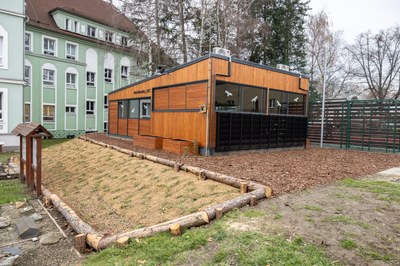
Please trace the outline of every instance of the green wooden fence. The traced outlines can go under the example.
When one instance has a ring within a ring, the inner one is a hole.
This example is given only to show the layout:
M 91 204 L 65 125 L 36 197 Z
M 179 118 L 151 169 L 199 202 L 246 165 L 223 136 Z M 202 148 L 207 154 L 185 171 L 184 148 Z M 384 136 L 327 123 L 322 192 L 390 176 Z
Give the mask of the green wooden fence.
M 393 99 L 385 100 L 355 100 L 351 101 L 345 100 L 339 100 L 327 101 L 325 104 L 324 133 L 323 140 L 324 144 L 337 146 L 348 149 L 375 150 L 395 153 L 400 151 L 400 135 L 397 118 L 398 118 L 398 101 Z M 309 104 L 308 137 L 312 143 L 320 143 L 321 121 L 322 102 L 312 102 Z

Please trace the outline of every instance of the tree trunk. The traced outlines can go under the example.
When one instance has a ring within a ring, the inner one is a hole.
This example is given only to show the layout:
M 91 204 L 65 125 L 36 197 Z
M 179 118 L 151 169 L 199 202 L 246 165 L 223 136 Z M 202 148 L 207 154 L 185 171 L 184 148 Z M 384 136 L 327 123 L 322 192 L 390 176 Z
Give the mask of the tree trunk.
M 179 14 L 181 30 L 181 34 L 182 48 L 183 60 L 185 64 L 188 60 L 187 46 L 186 42 L 185 25 L 184 8 L 184 4 L 183 0 L 179 0 Z

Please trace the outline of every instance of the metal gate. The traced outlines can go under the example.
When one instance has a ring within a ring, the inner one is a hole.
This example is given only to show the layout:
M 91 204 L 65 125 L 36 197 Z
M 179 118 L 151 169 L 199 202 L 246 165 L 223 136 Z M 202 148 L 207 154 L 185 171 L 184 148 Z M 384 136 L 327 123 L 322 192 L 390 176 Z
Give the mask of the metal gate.
M 398 108 L 398 101 L 393 99 L 388 100 L 356 100 L 352 101 L 342 100 L 330 101 L 325 103 L 324 131 L 323 140 L 324 144 L 340 146 L 340 148 L 349 148 L 365 150 L 376 150 L 395 153 L 400 151 L 398 128 L 397 124 Z M 322 102 L 313 102 L 309 104 L 309 112 L 308 137 L 312 143 L 319 143 L 321 131 L 321 116 Z
M 307 118 L 299 116 L 266 115 L 260 114 L 228 113 L 217 112 L 217 134 L 216 151 L 227 151 L 240 150 L 261 149 L 278 148 L 285 147 L 304 146 L 306 140 Z

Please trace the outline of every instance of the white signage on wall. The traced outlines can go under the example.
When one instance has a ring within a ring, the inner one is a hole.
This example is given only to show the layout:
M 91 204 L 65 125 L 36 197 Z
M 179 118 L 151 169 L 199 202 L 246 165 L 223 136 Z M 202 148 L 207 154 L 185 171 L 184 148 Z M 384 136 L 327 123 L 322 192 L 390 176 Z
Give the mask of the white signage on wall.
M 33 157 L 32 162 L 34 167 L 36 168 L 37 166 L 37 141 L 34 137 L 33 142 L 33 148 L 32 146 L 33 150 L 32 148 L 33 152 Z
M 22 137 L 22 157 L 25 162 L 26 160 L 26 137 Z

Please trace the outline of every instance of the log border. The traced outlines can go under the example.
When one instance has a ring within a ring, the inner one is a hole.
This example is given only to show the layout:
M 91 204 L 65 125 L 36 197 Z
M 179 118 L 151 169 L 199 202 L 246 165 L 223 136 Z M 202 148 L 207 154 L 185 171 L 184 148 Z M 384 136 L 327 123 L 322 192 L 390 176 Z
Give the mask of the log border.
M 96 231 L 95 229 L 85 222 L 76 214 L 74 210 L 62 201 L 57 195 L 53 194 L 42 185 L 43 195 L 51 200 L 53 204 L 77 233 L 86 235 L 86 243 L 96 250 L 101 250 L 106 248 L 113 244 L 116 244 L 118 239 L 125 237 L 132 238 L 141 238 L 151 236 L 161 232 L 169 231 L 172 225 L 178 224 L 183 228 L 197 227 L 207 224 L 212 220 L 217 218 L 217 208 L 218 210 L 218 219 L 222 209 L 222 214 L 235 208 L 239 208 L 250 204 L 256 200 L 271 197 L 272 191 L 271 187 L 262 185 L 252 181 L 248 181 L 207 170 L 202 168 L 190 166 L 166 159 L 125 149 L 98 141 L 85 136 L 80 136 L 79 139 L 107 148 L 110 148 L 133 157 L 146 160 L 168 166 L 174 168 L 179 163 L 179 169 L 192 173 L 198 176 L 203 176 L 208 179 L 228 185 L 240 189 L 246 181 L 248 192 L 225 202 L 206 208 L 204 210 L 162 223 L 151 226 L 113 235 L 105 235 Z

